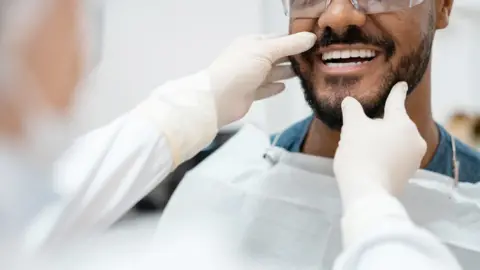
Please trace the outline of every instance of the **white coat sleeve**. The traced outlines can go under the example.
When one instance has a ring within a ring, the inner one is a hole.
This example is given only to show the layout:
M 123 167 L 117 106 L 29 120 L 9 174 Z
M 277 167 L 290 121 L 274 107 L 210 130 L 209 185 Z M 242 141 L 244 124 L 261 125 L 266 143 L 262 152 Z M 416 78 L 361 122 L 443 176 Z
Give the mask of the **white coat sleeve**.
M 385 194 L 371 196 L 357 203 L 353 208 L 348 210 L 342 222 L 342 228 L 344 236 L 345 248 L 344 252 L 336 261 L 334 270 L 382 270 L 386 269 L 393 270 L 460 270 L 461 267 L 450 251 L 435 236 L 413 224 L 401 203 L 395 197 Z
M 94 131 L 77 140 L 56 166 L 55 183 L 57 189 L 66 200 L 60 205 L 50 236 L 56 239 L 100 231 L 109 227 L 161 182 L 174 168 L 200 151 L 213 140 L 217 132 L 216 109 L 212 98 L 208 91 L 208 84 L 204 74 L 199 74 L 176 81 L 170 82 L 155 90 L 153 95 L 135 109 L 104 127 Z

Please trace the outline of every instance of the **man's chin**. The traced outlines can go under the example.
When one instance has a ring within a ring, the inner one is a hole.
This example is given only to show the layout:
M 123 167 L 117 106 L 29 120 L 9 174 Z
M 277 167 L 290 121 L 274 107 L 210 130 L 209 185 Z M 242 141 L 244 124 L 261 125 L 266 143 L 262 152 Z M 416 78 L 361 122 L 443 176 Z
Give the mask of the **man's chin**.
M 341 103 L 337 103 L 333 104 L 327 101 L 321 101 L 317 100 L 315 103 L 309 102 L 309 104 L 314 113 L 315 117 L 331 130 L 340 131 L 343 125 L 343 119 L 341 107 Z
M 305 96 L 309 105 L 313 111 L 317 119 L 318 119 L 326 126 L 330 129 L 336 131 L 340 131 L 343 125 L 343 118 L 341 106 L 343 99 L 349 96 L 352 96 L 360 102 L 366 115 L 371 118 L 379 118 L 383 117 L 384 109 L 388 95 L 388 93 L 380 94 L 376 97 L 370 97 L 360 98 L 355 94 L 354 90 L 346 91 L 344 89 L 325 97 L 317 97 L 317 94 L 305 92 Z
M 304 91 L 305 98 L 315 115 L 321 122 L 331 130 L 340 131 L 343 125 L 343 121 L 341 104 L 346 97 L 350 96 L 356 98 L 362 105 L 366 115 L 372 118 L 377 118 L 383 116 L 384 107 L 390 91 L 386 90 L 390 88 L 380 86 L 382 80 L 378 80 L 374 78 L 366 77 L 331 76 L 329 77 L 315 78 L 315 80 L 307 80 L 304 76 L 300 76 L 301 85 Z M 376 92 L 371 90 L 377 89 Z

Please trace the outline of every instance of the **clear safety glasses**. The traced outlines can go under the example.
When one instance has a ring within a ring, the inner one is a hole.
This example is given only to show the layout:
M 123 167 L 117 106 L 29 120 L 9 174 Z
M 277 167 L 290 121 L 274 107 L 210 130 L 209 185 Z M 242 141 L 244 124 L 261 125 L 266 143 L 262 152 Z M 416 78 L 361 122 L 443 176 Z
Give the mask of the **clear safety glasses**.
M 282 0 L 284 8 L 285 14 L 293 18 L 318 18 L 328 7 L 333 0 Z M 413 7 L 424 2 L 424 0 L 350 0 L 351 4 L 358 10 L 368 14 L 383 13 L 396 11 Z

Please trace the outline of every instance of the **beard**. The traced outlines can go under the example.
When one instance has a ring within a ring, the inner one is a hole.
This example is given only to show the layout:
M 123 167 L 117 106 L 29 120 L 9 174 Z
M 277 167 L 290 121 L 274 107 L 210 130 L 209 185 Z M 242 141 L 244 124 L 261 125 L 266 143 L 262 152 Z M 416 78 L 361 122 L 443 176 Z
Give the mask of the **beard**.
M 395 68 L 391 63 L 376 90 L 372 93 L 379 93 L 367 100 L 360 101 L 364 110 L 366 115 L 371 118 L 379 118 L 383 116 L 386 102 L 393 86 L 398 82 L 403 81 L 407 82 L 409 89 L 407 94 L 410 95 L 421 81 L 428 67 L 433 43 L 433 22 L 432 20 L 430 30 L 423 38 L 418 47 L 409 54 L 401 57 L 399 63 Z M 326 126 L 333 130 L 340 131 L 343 125 L 343 119 L 341 105 L 344 97 L 333 94 L 328 97 L 318 97 L 313 81 L 301 72 L 301 64 L 292 57 L 289 58 L 295 73 L 299 78 L 304 92 L 305 99 L 317 118 L 321 120 Z M 301 55 L 311 67 L 313 67 L 314 55 L 318 48 L 334 44 L 351 44 L 360 43 L 374 45 L 383 48 L 385 52 L 387 63 L 395 54 L 395 47 L 394 42 L 390 39 L 380 37 L 373 37 L 366 35 L 357 26 L 350 26 L 342 36 L 334 33 L 331 28 L 326 28 L 320 40 L 315 47 Z M 325 78 L 325 82 L 327 86 L 342 87 L 346 89 L 355 85 L 360 82 L 362 78 L 357 76 L 330 76 Z

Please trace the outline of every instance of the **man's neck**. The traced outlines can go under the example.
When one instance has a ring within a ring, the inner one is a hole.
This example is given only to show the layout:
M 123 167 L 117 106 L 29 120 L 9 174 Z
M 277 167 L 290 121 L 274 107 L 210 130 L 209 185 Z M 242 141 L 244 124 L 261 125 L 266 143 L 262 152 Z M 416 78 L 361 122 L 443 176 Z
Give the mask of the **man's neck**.
M 425 168 L 432 159 L 434 155 L 439 142 L 439 136 L 438 129 L 433 119 L 431 111 L 430 78 L 428 69 L 425 77 L 412 94 L 407 98 L 406 107 L 408 114 L 417 127 L 421 135 L 427 143 L 427 152 L 422 161 L 421 167 Z M 303 146 L 302 152 L 311 155 L 333 158 L 337 149 L 340 138 L 340 132 L 332 130 L 325 125 L 321 120 L 315 118 L 310 127 Z

